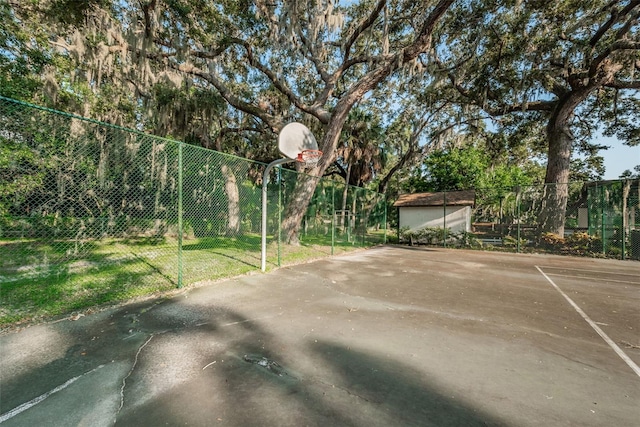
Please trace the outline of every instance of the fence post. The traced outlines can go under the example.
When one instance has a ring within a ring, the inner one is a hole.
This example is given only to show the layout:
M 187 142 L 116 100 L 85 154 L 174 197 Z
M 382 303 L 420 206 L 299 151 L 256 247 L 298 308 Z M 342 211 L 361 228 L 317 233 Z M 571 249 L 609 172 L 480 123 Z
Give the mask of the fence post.
M 282 208 L 282 191 L 281 178 L 282 166 L 278 165 L 277 171 L 278 177 L 277 181 L 278 195 L 278 228 L 277 232 L 278 238 L 277 242 L 278 262 L 278 267 L 282 266 L 281 265 L 281 240 Z
M 337 225 L 336 222 L 335 198 L 335 184 L 332 184 L 331 189 L 331 194 L 332 198 L 331 202 L 332 206 L 331 205 L 332 214 L 331 219 L 332 217 L 331 234 L 331 255 L 334 255 L 335 239 L 335 230 Z
M 366 242 L 367 227 L 368 219 L 368 214 L 366 211 L 366 205 L 364 200 L 367 196 L 367 190 L 363 188 L 359 188 L 358 191 L 359 195 L 358 198 L 360 206 L 356 213 L 355 218 L 356 227 L 359 227 L 361 231 L 361 243 L 363 247 Z
M 520 210 L 521 208 L 520 203 L 521 203 L 520 196 L 520 186 L 516 186 L 516 201 L 517 223 L 517 231 L 516 235 L 517 239 L 516 246 L 516 253 L 520 253 L 520 241 L 521 225 Z
M 447 231 L 446 218 L 447 214 L 446 209 L 446 189 L 443 193 L 443 247 L 446 248 L 447 246 L 446 242 L 447 238 Z
M 601 222 L 602 248 L 602 253 L 606 255 L 606 216 L 604 207 L 605 205 L 605 201 L 604 186 L 600 187 L 601 198 L 600 196 Z
M 625 228 L 624 223 L 625 221 L 623 216 L 622 226 L 621 227 L 622 231 L 621 236 L 622 241 L 621 242 L 622 256 L 622 260 L 626 260 L 626 237 L 627 239 L 626 232 L 626 226 Z M 626 215 L 626 213 L 623 209 L 623 215 Z M 624 202 L 625 201 L 621 202 L 624 203 Z
M 382 201 L 384 210 L 383 211 L 383 229 L 384 233 L 383 238 L 383 244 L 387 244 L 387 204 L 386 195 L 383 194 Z
M 359 224 L 362 230 L 362 246 L 365 246 L 366 238 L 367 223 L 368 218 L 365 214 L 365 204 L 363 200 L 361 200 L 360 205 L 359 213 L 360 217 L 360 224 Z M 366 195 L 366 191 L 364 188 L 360 188 L 357 192 L 362 192 Z M 356 224 L 357 222 L 357 214 L 356 216 Z
M 620 211 L 622 212 L 621 225 L 621 238 L 622 260 L 626 260 L 626 243 L 628 223 L 628 197 L 630 190 L 630 181 L 624 180 L 622 182 L 622 192 L 621 203 L 622 205 Z
M 351 222 L 350 215 L 346 213 L 346 209 L 345 210 L 346 219 L 344 219 L 342 225 L 344 228 L 346 232 L 347 243 L 351 243 L 351 228 L 350 226 Z M 348 199 L 349 192 L 350 188 L 348 181 L 345 185 L 345 191 L 347 195 L 348 196 L 344 199 Z M 344 204 L 345 208 L 346 208 L 346 204 L 345 206 Z
M 183 255 L 182 251 L 183 247 L 183 175 L 183 143 L 178 141 L 178 217 L 178 288 L 181 288 L 183 283 Z

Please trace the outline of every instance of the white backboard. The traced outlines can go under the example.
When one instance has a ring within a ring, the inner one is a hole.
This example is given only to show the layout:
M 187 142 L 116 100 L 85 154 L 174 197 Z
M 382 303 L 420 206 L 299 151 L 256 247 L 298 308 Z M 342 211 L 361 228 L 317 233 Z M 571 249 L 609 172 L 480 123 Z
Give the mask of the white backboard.
M 317 142 L 313 134 L 304 124 L 293 122 L 286 125 L 281 131 L 279 135 L 278 142 L 279 151 L 285 156 L 291 159 L 296 159 L 299 153 L 300 153 L 304 150 L 317 150 L 318 146 Z

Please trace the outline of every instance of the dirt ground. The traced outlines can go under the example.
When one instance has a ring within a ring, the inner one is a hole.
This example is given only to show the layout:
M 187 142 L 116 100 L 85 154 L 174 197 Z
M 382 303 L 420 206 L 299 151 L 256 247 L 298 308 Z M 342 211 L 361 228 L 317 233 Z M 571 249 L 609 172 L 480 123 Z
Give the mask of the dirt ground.
M 585 259 L 567 257 L 386 246 L 198 287 L 169 298 L 138 302 L 78 318 L 70 318 L 0 335 L 0 425 L 5 426 L 181 426 L 606 426 L 639 426 L 640 408 L 640 262 Z

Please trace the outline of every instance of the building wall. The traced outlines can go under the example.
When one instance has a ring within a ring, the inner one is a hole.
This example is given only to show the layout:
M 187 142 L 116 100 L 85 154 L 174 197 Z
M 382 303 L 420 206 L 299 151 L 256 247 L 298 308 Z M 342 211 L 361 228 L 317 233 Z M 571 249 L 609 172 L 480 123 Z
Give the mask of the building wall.
M 407 227 L 412 230 L 417 230 L 429 227 L 443 227 L 445 226 L 453 232 L 464 231 L 471 232 L 471 206 L 448 206 L 446 209 L 446 218 L 443 217 L 445 212 L 443 207 L 399 207 L 399 224 L 401 229 Z
M 588 212 L 588 208 L 578 208 L 578 227 L 581 228 L 587 229 L 589 227 L 588 218 L 589 217 Z

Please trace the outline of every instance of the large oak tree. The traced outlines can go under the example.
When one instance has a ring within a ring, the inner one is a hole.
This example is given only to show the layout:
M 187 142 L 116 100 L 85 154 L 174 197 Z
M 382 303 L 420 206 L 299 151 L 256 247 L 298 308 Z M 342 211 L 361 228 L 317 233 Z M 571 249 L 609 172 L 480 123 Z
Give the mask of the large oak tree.
M 169 1 L 152 0 L 130 5 L 126 12 L 122 8 L 123 22 L 139 37 L 131 42 L 122 41 L 120 50 L 113 43 L 108 49 L 127 52 L 157 74 L 174 72 L 187 78 L 194 84 L 214 90 L 234 108 L 257 118 L 276 132 L 287 122 L 296 119 L 312 125 L 318 121 L 322 126 L 320 148 L 324 154 L 318 165 L 299 178 L 291 202 L 286 209 L 283 226 L 286 242 L 297 243 L 297 231 L 318 179 L 336 158 L 336 148 L 344 125 L 354 105 L 395 72 L 408 67 L 432 48 L 432 36 L 443 16 L 454 0 L 417 2 L 401 0 L 362 1 L 341 7 L 331 0 L 306 2 L 290 1 L 263 2 L 223 1 L 214 3 L 206 1 Z
M 637 118 L 640 113 L 640 0 L 566 0 L 555 2 L 538 1 L 470 2 L 455 12 L 462 22 L 474 22 L 479 25 L 459 25 L 460 38 L 438 52 L 440 65 L 461 96 L 460 103 L 479 107 L 493 117 L 498 129 L 508 131 L 504 123 L 517 123 L 531 131 L 540 128 L 547 150 L 546 191 L 539 219 L 543 230 L 563 234 L 572 151 L 578 143 L 595 150 L 588 143 L 599 131 L 616 136 L 632 146 L 640 143 L 640 135 Z

